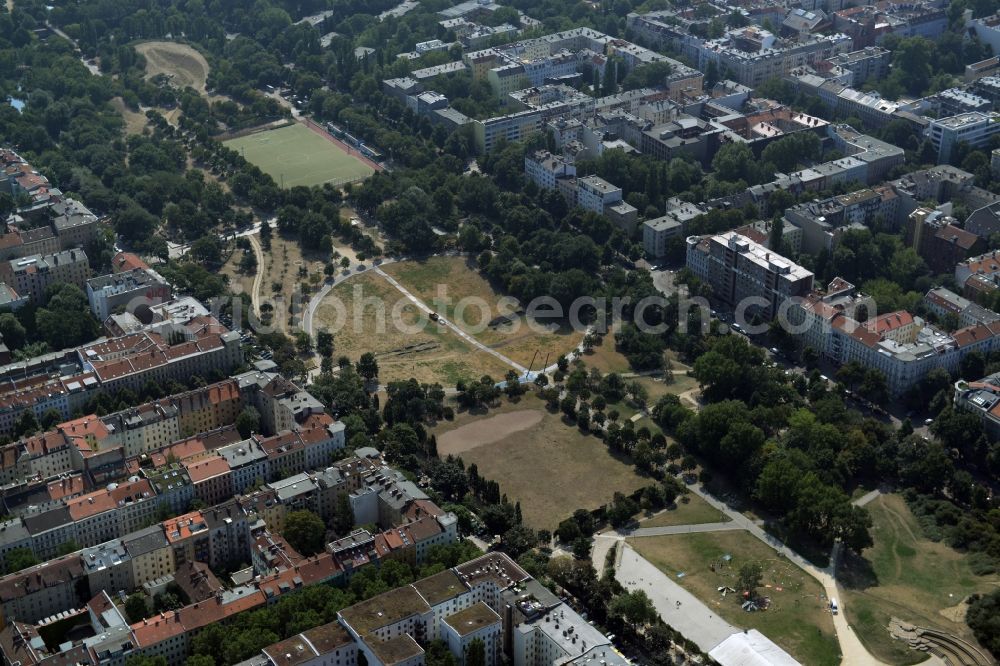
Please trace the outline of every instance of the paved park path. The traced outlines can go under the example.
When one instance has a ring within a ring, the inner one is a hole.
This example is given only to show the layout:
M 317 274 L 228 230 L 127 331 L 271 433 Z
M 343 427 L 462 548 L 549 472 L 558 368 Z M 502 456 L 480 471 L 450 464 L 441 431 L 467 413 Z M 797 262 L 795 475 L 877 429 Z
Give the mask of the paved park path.
M 264 257 L 259 235 L 248 235 L 247 238 L 255 254 L 258 268 L 254 277 L 251 293 L 251 298 L 253 310 L 259 318 L 261 313 L 260 306 L 260 292 L 263 280 L 264 270 Z M 279 322 L 280 327 L 284 328 L 283 322 Z
M 835 579 L 835 566 L 839 549 L 836 545 L 828 566 L 824 568 L 814 565 L 772 535 L 764 531 L 759 524 L 717 499 L 698 484 L 688 484 L 690 490 L 730 518 L 732 522 L 626 530 L 619 532 L 608 532 L 597 535 L 593 555 L 595 568 L 602 572 L 607 551 L 617 542 L 622 542 L 622 551 L 615 567 L 615 577 L 628 589 L 644 589 L 650 597 L 665 621 L 697 644 L 706 653 L 739 628 L 731 628 L 716 641 L 718 635 L 732 625 L 718 617 L 712 608 L 688 593 L 624 542 L 625 538 L 741 529 L 746 531 L 771 547 L 820 582 L 828 599 L 843 599 L 843 594 Z M 869 653 L 848 623 L 842 611 L 832 616 L 843 663 L 848 666 L 886 666 Z M 879 491 L 872 491 L 855 502 L 866 503 L 878 496 Z M 689 631 L 687 617 L 695 617 L 696 621 Z
M 861 497 L 857 499 L 852 502 L 855 506 L 861 507 L 865 506 L 879 497 L 882 493 L 882 489 L 874 489 Z

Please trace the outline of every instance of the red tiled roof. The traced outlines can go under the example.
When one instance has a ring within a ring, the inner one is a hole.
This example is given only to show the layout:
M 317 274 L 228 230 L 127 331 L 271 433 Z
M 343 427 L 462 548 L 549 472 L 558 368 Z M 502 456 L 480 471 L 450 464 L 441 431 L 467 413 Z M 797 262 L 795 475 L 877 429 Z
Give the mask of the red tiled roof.
M 935 233 L 935 237 L 946 242 L 952 243 L 966 250 L 971 249 L 980 240 L 978 236 L 964 229 L 949 224 L 943 226 Z
M 952 336 L 959 348 L 965 347 L 990 338 L 994 336 L 989 327 L 981 324 L 975 325 L 960 329 L 954 332 Z
M 90 442 L 100 442 L 109 436 L 110 432 L 104 422 L 95 415 L 91 414 L 80 418 L 62 423 L 56 427 L 73 445 L 82 450 L 90 451 L 94 448 Z
M 30 455 L 37 456 L 43 456 L 69 445 L 65 436 L 61 433 L 57 431 L 50 431 L 24 440 L 23 444 L 25 449 Z
M 896 311 L 898 312 L 887 313 L 867 322 L 863 325 L 865 329 L 883 336 L 887 333 L 909 325 L 914 322 L 913 316 L 908 311 Z
M 187 461 L 182 463 L 187 469 L 192 482 L 197 483 L 216 477 L 231 473 L 230 466 L 226 460 L 219 456 L 215 456 L 195 461 Z
M 339 572 L 340 568 L 330 553 L 323 552 L 308 559 L 295 567 L 278 572 L 262 579 L 258 587 L 269 598 L 277 597 L 287 591 L 332 579 Z
M 125 482 L 110 490 L 109 493 L 116 504 L 124 502 L 135 501 L 145 498 L 153 497 L 154 493 L 152 487 L 148 479 L 139 479 L 139 480 Z
M 71 517 L 76 521 L 115 509 L 117 504 L 108 491 L 105 489 L 75 498 L 68 500 L 66 505 Z
M 174 543 L 187 538 L 194 534 L 207 531 L 207 523 L 204 518 L 201 511 L 194 511 L 167 520 L 162 523 L 166 537 L 169 543 Z M 192 530 L 192 525 L 199 529 Z
M 113 271 L 116 273 L 126 272 L 137 269 L 149 269 L 149 267 L 143 260 L 133 253 L 125 252 L 120 252 L 113 257 L 112 264 Z
M 973 275 L 978 274 L 992 274 L 1000 271 L 1000 255 L 995 251 L 972 258 L 965 262 L 968 269 Z
M 76 495 L 82 493 L 85 487 L 83 476 L 79 474 L 71 476 L 65 477 L 52 481 L 47 484 L 47 489 L 50 499 L 56 500 Z
M 215 405 L 225 402 L 238 401 L 240 398 L 240 392 L 238 383 L 231 379 L 206 387 L 208 400 Z
M 423 500 L 419 499 L 411 502 L 404 512 L 404 516 L 410 520 L 415 521 L 428 516 L 435 517 L 443 515 L 444 511 L 433 502 L 428 500 Z

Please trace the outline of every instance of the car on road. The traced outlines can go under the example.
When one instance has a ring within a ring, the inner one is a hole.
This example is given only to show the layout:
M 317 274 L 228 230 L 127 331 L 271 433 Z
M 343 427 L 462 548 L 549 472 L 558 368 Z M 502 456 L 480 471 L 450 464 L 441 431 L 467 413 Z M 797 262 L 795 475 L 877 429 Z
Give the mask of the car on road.
M 366 266 L 363 264 L 359 264 L 356 270 L 359 272 L 366 270 Z
M 933 424 L 933 419 L 931 418 L 929 418 L 925 420 L 924 423 L 925 426 L 929 426 Z
M 780 354 L 780 353 L 779 349 L 775 347 L 771 347 L 769 350 L 771 354 L 775 355 L 776 356 Z

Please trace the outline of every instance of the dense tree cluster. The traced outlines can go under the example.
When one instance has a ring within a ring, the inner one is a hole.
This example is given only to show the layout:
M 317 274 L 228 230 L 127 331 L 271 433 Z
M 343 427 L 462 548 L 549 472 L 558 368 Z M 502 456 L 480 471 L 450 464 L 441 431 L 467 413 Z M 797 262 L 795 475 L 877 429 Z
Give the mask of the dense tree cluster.
M 872 420 L 863 421 L 847 410 L 838 396 L 825 392 L 819 384 L 809 394 L 809 408 L 781 370 L 766 364 L 763 353 L 738 335 L 708 338 L 706 351 L 695 361 L 693 373 L 701 385 L 708 404 L 698 413 L 688 411 L 673 395 L 661 399 L 651 413 L 663 429 L 674 434 L 687 451 L 706 459 L 715 469 L 728 470 L 730 478 L 781 520 L 794 537 L 829 546 L 836 537 L 858 551 L 871 543 L 867 511 L 853 507 L 845 491 L 867 475 L 878 475 L 878 458 L 885 427 Z
M 1000 656 L 1000 591 L 995 591 L 986 595 L 975 595 L 971 598 L 966 618 L 968 624 L 975 634 L 977 640 L 995 656 Z

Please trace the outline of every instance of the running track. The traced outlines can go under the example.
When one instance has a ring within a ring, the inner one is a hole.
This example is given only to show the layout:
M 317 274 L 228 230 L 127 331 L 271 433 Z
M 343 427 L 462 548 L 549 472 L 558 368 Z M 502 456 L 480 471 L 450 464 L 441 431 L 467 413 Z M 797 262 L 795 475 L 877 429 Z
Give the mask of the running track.
M 320 135 L 335 145 L 348 154 L 358 159 L 376 171 L 383 171 L 384 168 L 365 156 L 358 149 L 353 149 L 347 144 L 331 135 L 319 125 L 305 118 L 300 117 L 298 120 L 308 128 Z

